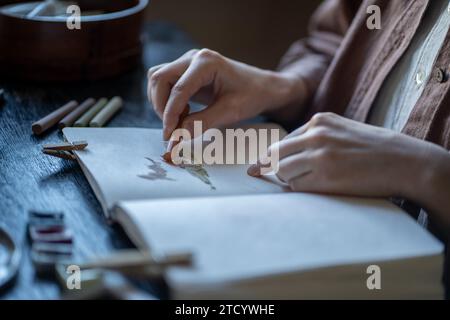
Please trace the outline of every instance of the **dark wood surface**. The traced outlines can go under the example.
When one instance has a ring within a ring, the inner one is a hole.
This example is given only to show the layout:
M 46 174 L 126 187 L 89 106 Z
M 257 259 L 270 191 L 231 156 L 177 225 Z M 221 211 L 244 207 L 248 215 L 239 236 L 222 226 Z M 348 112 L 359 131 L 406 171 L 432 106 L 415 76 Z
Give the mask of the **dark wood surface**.
M 68 225 L 75 233 L 75 252 L 77 257 L 84 258 L 110 252 L 116 248 L 131 246 L 126 236 L 117 228 L 109 226 L 103 216 L 100 206 L 77 163 L 46 156 L 41 153 L 42 144 L 60 141 L 62 136 L 56 130 L 39 137 L 32 135 L 31 124 L 71 99 L 82 100 L 89 97 L 99 98 L 118 95 L 124 98 L 125 106 L 121 113 L 108 125 L 122 127 L 161 127 L 161 122 L 154 113 L 146 96 L 146 72 L 149 67 L 175 59 L 193 46 L 188 36 L 168 25 L 153 22 L 145 27 L 145 48 L 142 64 L 139 68 L 120 77 L 99 82 L 88 82 L 72 84 L 46 84 L 15 82 L 0 78 L 0 88 L 4 88 L 6 101 L 0 108 L 0 226 L 8 231 L 18 241 L 23 242 L 24 254 L 18 278 L 14 286 L 0 296 L 0 299 L 57 299 L 60 294 L 57 283 L 37 278 L 29 256 L 29 247 L 25 239 L 27 212 L 31 210 L 61 211 L 66 214 Z

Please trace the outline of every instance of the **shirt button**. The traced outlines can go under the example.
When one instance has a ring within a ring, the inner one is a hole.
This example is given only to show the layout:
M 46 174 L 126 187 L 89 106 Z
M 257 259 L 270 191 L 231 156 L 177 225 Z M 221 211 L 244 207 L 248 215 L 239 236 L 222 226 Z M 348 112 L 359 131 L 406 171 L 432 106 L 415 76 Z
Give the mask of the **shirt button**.
M 423 71 L 419 71 L 416 75 L 415 80 L 418 86 L 422 85 L 425 79 L 425 75 Z
M 446 77 L 445 72 L 441 69 L 440 68 L 436 68 L 433 75 L 434 80 L 438 83 L 442 83 L 446 81 Z

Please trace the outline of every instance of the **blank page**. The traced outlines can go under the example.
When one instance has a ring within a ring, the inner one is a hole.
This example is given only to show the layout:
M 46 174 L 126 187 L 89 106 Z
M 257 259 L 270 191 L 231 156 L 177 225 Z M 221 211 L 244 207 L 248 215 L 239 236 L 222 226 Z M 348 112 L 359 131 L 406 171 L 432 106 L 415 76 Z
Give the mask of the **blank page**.
M 313 268 L 438 255 L 443 252 L 443 245 L 405 213 L 388 201 L 333 197 L 295 193 L 282 194 L 155 201 L 124 202 L 119 206 L 140 232 L 130 236 L 142 239 L 150 249 L 160 253 L 184 250 L 191 250 L 195 256 L 195 268 L 191 270 L 172 269 L 169 273 L 169 280 L 175 283 L 206 283 L 210 281 L 225 281 L 307 270 Z M 128 220 L 123 216 L 120 221 Z

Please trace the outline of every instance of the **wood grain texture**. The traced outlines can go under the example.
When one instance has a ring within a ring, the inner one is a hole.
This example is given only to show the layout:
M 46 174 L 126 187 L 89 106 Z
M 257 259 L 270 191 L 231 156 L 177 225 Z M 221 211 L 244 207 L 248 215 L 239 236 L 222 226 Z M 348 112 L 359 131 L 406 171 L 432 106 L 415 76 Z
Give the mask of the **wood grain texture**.
M 123 109 L 108 126 L 153 128 L 161 127 L 161 122 L 154 113 L 146 96 L 146 74 L 148 67 L 173 60 L 194 46 L 186 35 L 167 25 L 161 24 L 152 24 L 145 27 L 145 45 L 142 65 L 134 71 L 117 78 L 100 82 L 89 82 L 66 85 L 62 84 L 44 85 L 33 83 L 14 82 L 4 78 L 0 79 L 0 87 L 5 89 L 5 102 L 0 108 L 0 225 L 13 235 L 19 241 L 24 243 L 24 252 L 23 263 L 15 286 L 3 294 L 0 299 L 57 299 L 60 292 L 56 283 L 36 278 L 29 256 L 28 244 L 24 241 L 27 214 L 28 210 L 42 210 L 63 211 L 66 215 L 68 226 L 75 232 L 75 254 L 80 258 L 109 253 L 116 248 L 128 247 L 132 244 L 119 228 L 109 226 L 103 217 L 100 206 L 77 163 L 45 156 L 40 152 L 43 144 L 61 142 L 61 134 L 55 130 L 38 137 L 32 135 L 31 124 L 71 99 L 82 101 L 88 97 L 112 97 L 118 95 L 124 98 L 125 104 Z

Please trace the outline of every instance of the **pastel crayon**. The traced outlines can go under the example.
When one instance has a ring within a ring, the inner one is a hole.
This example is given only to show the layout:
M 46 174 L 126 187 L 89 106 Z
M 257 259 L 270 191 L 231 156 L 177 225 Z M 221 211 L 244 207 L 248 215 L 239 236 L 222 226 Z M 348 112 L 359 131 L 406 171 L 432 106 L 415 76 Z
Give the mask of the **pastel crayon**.
M 114 115 L 122 108 L 123 104 L 123 100 L 119 97 L 113 97 L 109 102 L 90 122 L 90 127 L 103 127 L 107 122 L 111 120 Z
M 98 100 L 96 104 L 95 104 L 87 111 L 75 122 L 74 127 L 85 127 L 89 126 L 89 122 L 105 107 L 108 102 L 108 99 L 104 98 L 102 98 Z
M 86 100 L 75 109 L 67 115 L 60 121 L 58 125 L 59 129 L 63 129 L 63 128 L 72 126 L 75 122 L 77 120 L 88 110 L 95 104 L 96 100 L 92 98 L 90 98 Z
M 32 130 L 34 134 L 39 135 L 43 133 L 47 130 L 55 125 L 68 114 L 74 110 L 78 105 L 77 101 L 74 100 L 69 102 L 60 108 L 56 110 L 40 120 L 32 124 Z

